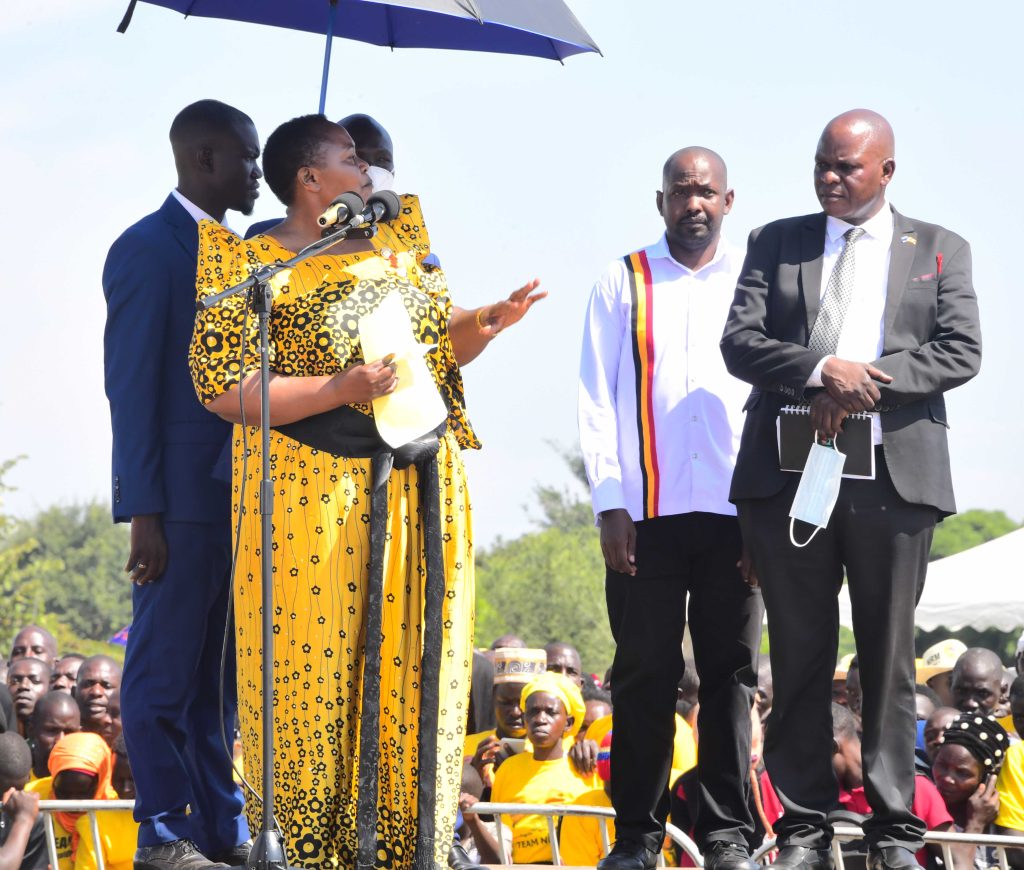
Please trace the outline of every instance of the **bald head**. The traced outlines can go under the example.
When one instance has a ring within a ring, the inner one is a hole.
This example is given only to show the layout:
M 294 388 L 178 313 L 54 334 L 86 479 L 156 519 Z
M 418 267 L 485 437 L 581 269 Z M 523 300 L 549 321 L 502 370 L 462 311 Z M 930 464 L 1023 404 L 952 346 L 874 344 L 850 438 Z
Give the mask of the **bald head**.
M 990 650 L 982 648 L 970 648 L 955 663 L 952 673 L 951 690 L 954 706 L 962 712 L 979 712 L 990 715 L 998 704 L 1002 693 L 1004 668 L 998 655 Z
M 696 163 L 700 163 L 708 167 L 718 180 L 724 190 L 728 186 L 727 167 L 721 156 L 711 149 L 700 146 L 688 146 L 674 152 L 666 161 L 663 167 L 663 176 L 662 180 L 663 188 L 670 184 L 672 179 Z
M 56 641 L 52 634 L 46 629 L 36 625 L 29 625 L 19 631 L 13 642 L 9 658 L 11 662 L 23 658 L 35 658 L 43 661 L 52 668 L 56 661 L 57 651 Z
M 888 121 L 876 112 L 856 108 L 832 119 L 821 134 L 815 154 L 814 182 L 818 199 L 827 215 L 855 226 L 862 224 L 877 214 L 885 205 L 885 190 L 895 171 L 894 136 Z
M 80 721 L 78 704 L 69 693 L 51 691 L 40 697 L 36 704 L 32 717 L 33 731 L 49 718 L 58 717 L 62 718 L 66 717 L 76 722 Z
M 838 115 L 827 124 L 821 138 L 832 137 L 853 138 L 870 144 L 889 158 L 895 158 L 895 141 L 893 129 L 888 121 L 881 115 L 871 110 L 863 109 L 854 109 Z
M 576 648 L 570 644 L 558 641 L 554 641 L 547 644 L 544 648 L 547 660 L 547 670 L 553 672 L 562 674 L 577 684 L 582 687 L 582 666 L 580 654 Z
M 365 114 L 351 114 L 337 122 L 344 128 L 353 139 L 358 157 L 370 166 L 377 166 L 390 172 L 394 172 L 394 150 L 392 140 L 386 129 L 374 118 Z
M 723 160 L 716 152 L 701 146 L 689 146 L 672 153 L 663 166 L 662 190 L 656 193 L 656 205 L 665 223 L 667 244 L 673 258 L 693 271 L 714 260 L 720 236 L 722 219 L 732 209 L 733 191 L 728 188 L 727 171 Z
M 209 143 L 215 137 L 233 129 L 237 125 L 253 124 L 251 118 L 243 112 L 225 103 L 211 99 L 204 99 L 188 105 L 175 116 L 170 127 L 169 136 L 173 149 Z

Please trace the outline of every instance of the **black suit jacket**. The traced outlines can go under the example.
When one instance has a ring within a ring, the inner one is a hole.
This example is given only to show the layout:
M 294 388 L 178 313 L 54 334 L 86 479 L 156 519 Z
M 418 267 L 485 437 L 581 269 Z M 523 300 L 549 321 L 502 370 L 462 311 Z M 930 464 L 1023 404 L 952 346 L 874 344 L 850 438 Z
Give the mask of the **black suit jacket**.
M 882 356 L 873 363 L 893 377 L 892 385 L 880 385 L 884 456 L 895 487 L 904 501 L 934 506 L 943 516 L 956 511 L 950 474 L 944 392 L 965 382 L 978 373 L 981 357 L 981 338 L 977 303 L 972 283 L 970 246 L 964 239 L 941 227 L 904 216 L 893 210 L 894 228 L 884 316 Z M 826 217 L 820 213 L 773 222 L 751 233 L 747 254 L 720 347 L 730 373 L 754 386 L 745 406 L 746 418 L 730 495 L 731 501 L 774 496 L 792 476 L 779 469 L 775 420 L 782 405 L 804 398 L 804 386 L 822 355 L 806 347 L 819 309 Z M 942 267 L 938 275 L 937 258 L 941 253 Z

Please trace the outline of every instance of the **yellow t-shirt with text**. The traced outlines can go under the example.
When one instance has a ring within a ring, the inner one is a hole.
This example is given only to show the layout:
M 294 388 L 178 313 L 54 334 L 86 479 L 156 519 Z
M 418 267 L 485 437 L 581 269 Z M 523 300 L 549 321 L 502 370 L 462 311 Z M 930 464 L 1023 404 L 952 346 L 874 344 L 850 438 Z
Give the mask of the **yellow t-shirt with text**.
M 504 761 L 495 773 L 490 801 L 498 803 L 547 804 L 571 804 L 580 796 L 593 788 L 596 775 L 584 778 L 575 772 L 567 756 L 551 761 L 536 761 L 531 754 L 521 753 Z M 513 842 L 512 853 L 513 863 L 530 864 L 553 861 L 547 819 L 539 815 L 502 815 L 502 823 L 511 826 Z

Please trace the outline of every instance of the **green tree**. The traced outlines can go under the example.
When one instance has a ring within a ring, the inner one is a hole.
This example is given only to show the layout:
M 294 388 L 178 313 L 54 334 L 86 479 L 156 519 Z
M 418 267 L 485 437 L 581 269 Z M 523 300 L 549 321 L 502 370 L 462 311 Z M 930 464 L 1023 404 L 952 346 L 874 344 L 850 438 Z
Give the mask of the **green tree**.
M 18 552 L 17 563 L 36 584 L 36 594 L 41 595 L 43 612 L 66 629 L 63 633 L 58 625 L 55 635 L 67 634 L 67 644 L 76 638 L 103 642 L 116 631 L 131 621 L 131 586 L 123 571 L 128 545 L 128 530 L 123 526 L 111 524 L 107 509 L 95 501 L 84 505 L 56 506 L 46 509 L 30 520 L 17 523 L 4 543 L 4 555 Z M 19 600 L 26 598 L 24 591 L 18 594 Z
M 30 538 L 15 544 L 10 543 L 11 536 L 17 526 L 17 521 L 0 510 L 0 598 L 5 604 L 0 610 L 0 642 L 6 643 L 24 625 L 37 621 L 43 609 L 42 585 L 30 566 L 32 554 L 38 543 Z M 0 463 L 0 496 L 12 489 L 4 483 L 5 474 L 20 460 L 12 459 Z
M 540 486 L 534 490 L 540 507 L 539 529 L 510 541 L 498 540 L 493 546 L 478 553 L 476 631 L 478 642 L 482 644 L 507 631 L 514 631 L 532 645 L 540 646 L 555 639 L 573 643 L 579 650 L 586 670 L 602 673 L 611 662 L 615 647 L 608 626 L 604 593 L 604 563 L 589 501 L 585 494 L 586 479 L 579 454 L 556 447 L 573 472 L 576 483 L 563 488 Z
M 1001 536 L 1018 528 L 1018 524 L 1001 511 L 973 509 L 944 520 L 936 527 L 929 560 L 936 560 L 971 548 Z

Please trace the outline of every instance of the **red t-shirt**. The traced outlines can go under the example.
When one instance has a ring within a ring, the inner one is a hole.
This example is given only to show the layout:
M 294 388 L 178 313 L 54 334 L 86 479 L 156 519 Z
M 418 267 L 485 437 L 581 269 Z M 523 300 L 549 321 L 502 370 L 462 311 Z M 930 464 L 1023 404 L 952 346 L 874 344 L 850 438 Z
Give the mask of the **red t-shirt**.
M 933 830 L 948 825 L 952 825 L 953 820 L 934 784 L 925 776 L 919 774 L 915 776 L 915 787 L 911 810 L 916 816 L 924 821 L 928 830 Z M 872 811 L 865 795 L 863 786 L 851 791 L 840 789 L 839 800 L 844 809 L 863 815 L 870 815 Z M 927 859 L 927 852 L 923 849 L 917 852 L 917 860 L 923 867 Z

